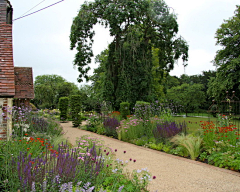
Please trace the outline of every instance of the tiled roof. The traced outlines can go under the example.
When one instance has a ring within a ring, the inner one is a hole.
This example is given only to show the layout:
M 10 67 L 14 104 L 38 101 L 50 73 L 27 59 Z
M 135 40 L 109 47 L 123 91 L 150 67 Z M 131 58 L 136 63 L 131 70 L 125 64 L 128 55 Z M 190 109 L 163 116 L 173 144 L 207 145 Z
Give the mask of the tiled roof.
M 15 81 L 15 93 L 16 91 L 14 98 L 18 98 L 20 99 L 24 98 L 33 99 L 34 97 L 33 77 L 32 72 L 32 68 L 30 67 L 14 67 Z

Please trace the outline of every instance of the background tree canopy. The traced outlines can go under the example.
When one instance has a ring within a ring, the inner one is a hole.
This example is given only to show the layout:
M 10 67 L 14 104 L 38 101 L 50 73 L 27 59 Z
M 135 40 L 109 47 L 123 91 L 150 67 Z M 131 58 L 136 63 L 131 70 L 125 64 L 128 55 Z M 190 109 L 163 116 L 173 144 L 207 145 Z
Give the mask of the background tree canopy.
M 213 97 L 219 101 L 223 99 L 226 96 L 225 91 L 235 91 L 238 96 L 240 93 L 240 6 L 238 6 L 233 17 L 229 19 L 224 21 L 224 22 L 217 31 L 215 37 L 217 41 L 215 45 L 221 45 L 222 49 L 218 50 L 213 63 L 218 67 L 216 77 L 211 79 L 209 83 L 208 95 Z
M 167 91 L 167 97 L 168 101 L 174 103 L 174 105 L 182 106 L 185 113 L 186 113 L 186 117 L 188 112 L 192 112 L 200 107 L 205 101 L 205 93 L 201 90 L 205 87 L 201 84 L 194 84 L 190 85 L 185 83 L 179 86 L 173 87 Z
M 35 78 L 34 87 L 35 98 L 33 99 L 33 103 L 39 108 L 49 108 L 47 109 L 53 108 L 57 108 L 59 99 L 61 97 L 68 97 L 73 94 L 79 94 L 79 90 L 77 86 L 73 83 L 68 82 L 62 77 L 58 75 L 40 75 Z
M 105 100 L 111 101 L 116 109 L 120 103 L 125 100 L 134 105 L 137 100 L 151 101 L 156 98 L 156 86 L 152 86 L 154 81 L 153 74 L 153 48 L 156 50 L 154 54 L 157 58 L 158 64 L 154 64 L 155 76 L 162 76 L 174 68 L 175 61 L 180 58 L 185 62 L 188 57 L 188 48 L 187 44 L 182 37 L 177 37 L 178 27 L 175 15 L 171 13 L 164 1 L 156 0 L 96 0 L 93 2 L 86 2 L 82 5 L 78 14 L 75 18 L 72 25 L 70 37 L 71 45 L 71 49 L 77 48 L 77 53 L 73 64 L 77 66 L 80 73 L 78 81 L 82 83 L 83 79 L 89 80 L 88 72 L 90 68 L 87 64 L 91 64 L 93 36 L 94 36 L 93 26 L 99 23 L 109 28 L 111 36 L 114 36 L 114 40 L 110 43 L 108 52 L 103 65 L 104 74 L 102 74 L 103 82 L 102 98 Z

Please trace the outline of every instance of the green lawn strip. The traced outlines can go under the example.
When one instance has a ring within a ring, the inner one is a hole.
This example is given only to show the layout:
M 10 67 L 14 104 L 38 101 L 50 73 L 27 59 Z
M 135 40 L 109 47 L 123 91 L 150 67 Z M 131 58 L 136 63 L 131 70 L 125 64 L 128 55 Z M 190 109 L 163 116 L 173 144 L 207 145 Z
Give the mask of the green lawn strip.
M 214 121 L 212 122 L 216 123 L 217 118 L 211 117 L 212 118 L 198 117 L 179 117 L 178 116 L 174 117 L 175 121 L 182 122 L 184 122 L 185 121 L 187 125 L 187 133 L 194 133 L 198 132 L 201 128 L 200 123 L 201 125 L 201 121 Z

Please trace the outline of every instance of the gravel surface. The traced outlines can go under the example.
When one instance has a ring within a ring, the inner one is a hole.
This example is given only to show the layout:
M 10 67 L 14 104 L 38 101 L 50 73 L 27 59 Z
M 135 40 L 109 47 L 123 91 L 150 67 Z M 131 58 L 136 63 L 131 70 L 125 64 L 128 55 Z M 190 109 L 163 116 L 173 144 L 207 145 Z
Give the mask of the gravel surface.
M 129 160 L 131 158 L 136 160 L 136 163 L 129 162 L 126 168 L 130 171 L 147 167 L 151 174 L 157 178 L 150 182 L 148 189 L 152 192 L 158 191 L 159 192 L 240 192 L 240 173 L 216 167 L 192 160 L 179 157 L 154 150 L 138 146 L 101 135 L 72 127 L 72 122 L 60 123 L 65 133 L 65 137 L 74 145 L 77 137 L 84 135 L 88 135 L 104 140 L 105 145 L 117 150 L 116 157 L 124 161 Z M 124 155 L 123 151 L 127 151 Z

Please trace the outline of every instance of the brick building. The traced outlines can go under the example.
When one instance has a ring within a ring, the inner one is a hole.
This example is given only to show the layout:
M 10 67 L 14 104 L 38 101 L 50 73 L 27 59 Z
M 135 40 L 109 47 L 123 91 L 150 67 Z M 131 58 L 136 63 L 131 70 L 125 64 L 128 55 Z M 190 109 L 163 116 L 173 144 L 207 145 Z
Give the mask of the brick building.
M 34 98 L 34 94 L 32 72 L 32 68 L 18 67 L 14 67 L 13 58 L 12 35 L 12 16 L 13 10 L 11 4 L 8 0 L 0 0 L 0 139 L 6 139 L 8 134 L 9 136 L 12 132 L 12 118 L 11 114 L 8 109 L 10 109 L 13 105 L 13 98 L 17 106 L 21 104 L 19 103 L 29 104 L 30 100 Z

